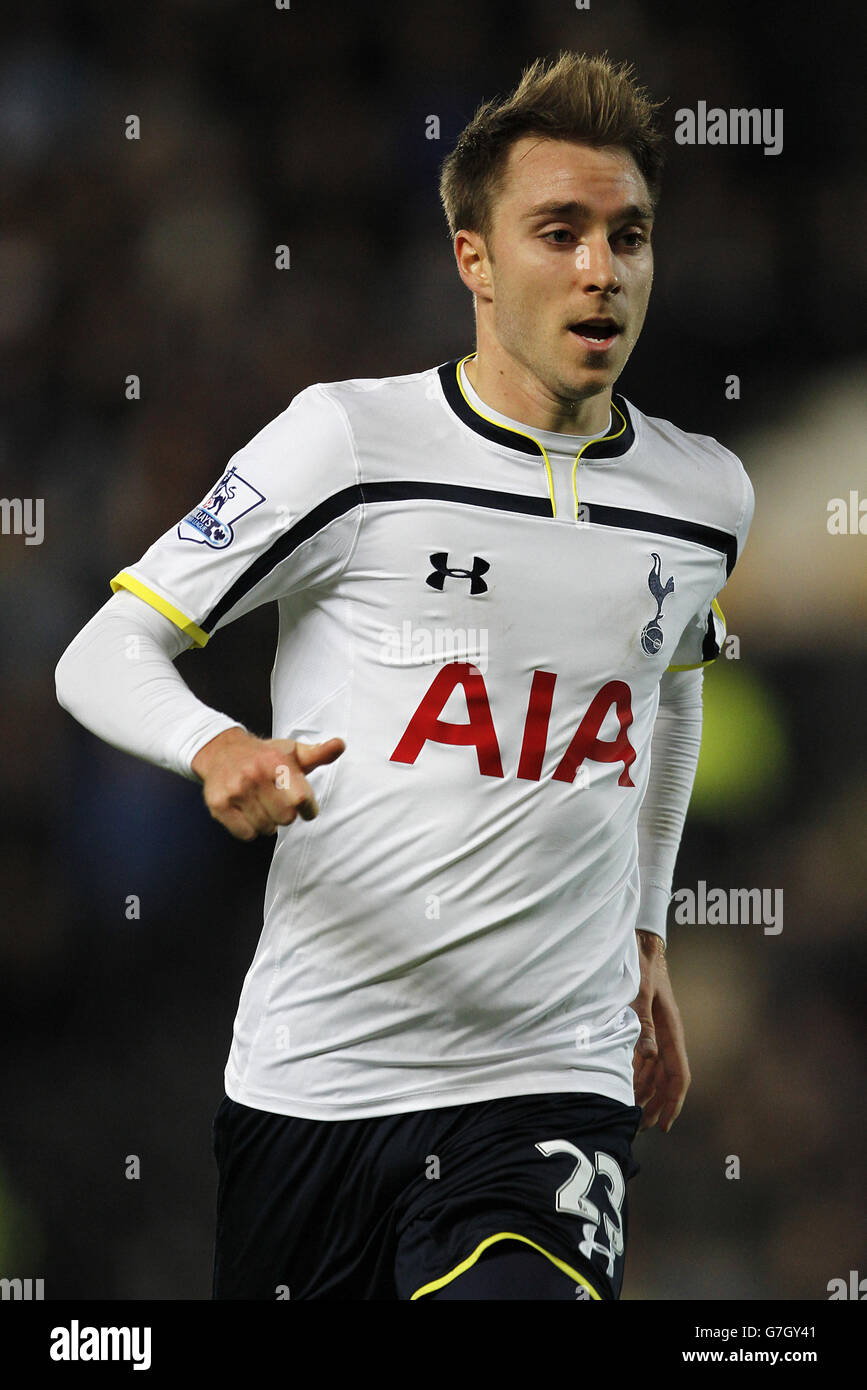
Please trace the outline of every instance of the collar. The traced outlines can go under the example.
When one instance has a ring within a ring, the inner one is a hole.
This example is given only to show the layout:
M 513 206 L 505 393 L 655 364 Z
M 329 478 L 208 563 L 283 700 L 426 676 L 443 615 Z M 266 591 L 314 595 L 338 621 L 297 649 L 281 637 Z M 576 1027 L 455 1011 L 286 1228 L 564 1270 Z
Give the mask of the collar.
M 460 365 L 476 354 L 471 352 L 462 358 L 450 360 L 436 368 L 447 404 L 463 423 L 487 440 L 523 453 L 546 457 L 544 448 L 530 431 L 520 431 L 500 424 L 479 413 L 466 397 L 460 379 Z M 635 438 L 635 430 L 626 401 L 620 393 L 612 393 L 612 433 L 594 441 L 584 447 L 581 452 L 581 459 L 599 461 L 621 457 L 631 448 Z

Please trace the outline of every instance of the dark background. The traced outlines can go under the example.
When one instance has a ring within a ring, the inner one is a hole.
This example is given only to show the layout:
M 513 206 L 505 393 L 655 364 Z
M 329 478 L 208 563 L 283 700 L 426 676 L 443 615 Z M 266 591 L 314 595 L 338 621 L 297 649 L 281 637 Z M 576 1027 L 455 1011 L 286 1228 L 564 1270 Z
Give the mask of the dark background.
M 865 537 L 828 534 L 828 500 L 866 489 L 863 385 L 867 199 L 862 171 L 864 12 L 861 7 L 670 3 L 497 3 L 243 4 L 230 0 L 154 0 L 146 7 L 68 0 L 0 17 L 0 492 L 45 500 L 45 543 L 0 535 L 0 708 L 2 712 L 0 898 L 0 1277 L 44 1277 L 46 1298 L 209 1298 L 216 1173 L 209 1141 L 238 994 L 259 933 L 270 843 L 239 844 L 208 818 L 197 787 L 99 743 L 56 704 L 52 671 L 65 646 L 109 595 L 108 580 L 199 501 L 235 452 L 310 382 L 411 373 L 473 350 L 471 299 L 459 281 L 437 192 L 438 165 L 481 100 L 511 90 L 531 58 L 569 47 L 631 61 L 663 108 L 670 150 L 656 232 L 656 284 L 643 336 L 618 386 L 641 410 L 719 439 L 741 456 L 756 486 L 757 511 L 746 553 L 722 601 L 741 651 L 707 673 L 705 746 L 674 885 L 784 889 L 784 931 L 770 936 L 759 925 L 670 927 L 669 964 L 686 1025 L 694 1083 L 674 1132 L 639 1136 L 624 1299 L 826 1299 L 828 1280 L 867 1268 L 863 1240 L 865 861 L 864 852 Z M 267 735 L 276 610 L 269 605 L 178 664 L 200 697 Z M 673 114 L 702 100 L 710 106 L 784 108 L 784 148 L 676 146 Z M 291 270 L 275 269 L 275 246 L 290 245 Z M 141 140 L 123 138 L 128 114 L 141 117 Z M 141 400 L 124 398 L 128 374 L 141 376 Z M 126 895 L 140 895 L 141 920 L 125 918 Z M 126 1156 L 140 1156 L 141 1180 L 125 1179 Z M 428 115 L 440 117 L 440 141 L 424 138 Z M 726 400 L 725 379 L 740 376 L 741 399 Z M 740 1179 L 725 1178 L 730 1155 L 740 1158 Z

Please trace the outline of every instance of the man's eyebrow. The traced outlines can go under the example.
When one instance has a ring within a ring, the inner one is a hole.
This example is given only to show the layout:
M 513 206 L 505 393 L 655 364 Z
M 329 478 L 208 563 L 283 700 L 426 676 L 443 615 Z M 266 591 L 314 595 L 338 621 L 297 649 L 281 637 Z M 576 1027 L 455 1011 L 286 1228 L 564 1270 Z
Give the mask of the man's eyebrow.
M 561 202 L 553 200 L 533 206 L 525 215 L 525 221 L 544 216 L 560 216 L 564 217 L 575 216 L 586 218 L 592 217 L 592 211 L 587 205 L 576 200 Z M 649 207 L 631 204 L 618 210 L 610 220 L 619 222 L 634 221 L 643 221 L 652 222 L 654 218 L 653 210 Z

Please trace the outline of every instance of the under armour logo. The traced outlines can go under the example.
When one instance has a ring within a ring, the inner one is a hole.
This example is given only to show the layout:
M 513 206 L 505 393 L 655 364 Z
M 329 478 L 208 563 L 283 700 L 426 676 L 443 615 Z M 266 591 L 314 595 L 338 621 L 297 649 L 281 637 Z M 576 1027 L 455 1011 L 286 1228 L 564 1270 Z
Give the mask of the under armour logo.
M 448 567 L 448 552 L 437 552 L 429 556 L 430 562 L 434 567 L 434 572 L 426 578 L 427 585 L 439 591 L 443 590 L 446 577 L 470 579 L 470 594 L 480 594 L 487 591 L 488 586 L 481 576 L 489 570 L 491 564 L 479 556 L 474 556 L 472 569 Z

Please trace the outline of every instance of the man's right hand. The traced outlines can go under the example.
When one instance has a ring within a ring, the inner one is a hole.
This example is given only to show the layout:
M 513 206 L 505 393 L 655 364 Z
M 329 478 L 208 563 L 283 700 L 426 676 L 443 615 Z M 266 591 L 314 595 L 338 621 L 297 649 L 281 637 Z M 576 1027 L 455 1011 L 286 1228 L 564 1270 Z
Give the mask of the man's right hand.
M 307 821 L 318 815 L 318 804 L 305 775 L 310 769 L 332 762 L 345 751 L 345 742 L 337 737 L 312 746 L 289 739 L 260 739 L 237 726 L 223 731 L 201 748 L 192 760 L 192 770 L 203 782 L 203 796 L 211 815 L 239 839 L 249 841 L 260 835 L 276 834 L 277 826 L 292 824 L 298 814 Z

